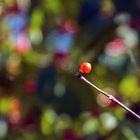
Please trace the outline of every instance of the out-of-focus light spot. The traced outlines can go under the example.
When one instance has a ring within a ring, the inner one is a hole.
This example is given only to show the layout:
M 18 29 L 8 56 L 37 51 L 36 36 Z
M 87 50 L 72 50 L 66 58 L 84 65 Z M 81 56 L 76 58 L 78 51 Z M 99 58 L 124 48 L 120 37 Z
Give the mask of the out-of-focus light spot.
M 118 107 L 119 108 L 115 108 L 115 110 L 114 114 L 119 120 L 123 120 L 125 116 L 125 112 L 122 108 Z
M 58 81 L 54 87 L 54 93 L 56 97 L 62 97 L 64 95 L 65 91 L 65 85 L 61 82 Z
M 7 61 L 6 66 L 6 68 L 9 73 L 10 74 L 14 75 L 18 75 L 20 73 L 21 59 L 18 55 L 14 54 L 12 54 Z
M 3 21 L 4 25 L 8 27 L 9 29 L 10 27 L 10 29 L 16 38 L 17 40 L 17 35 L 19 35 L 25 26 L 27 22 L 26 18 L 21 14 L 10 14 L 6 16 L 5 16 Z
M 23 11 L 27 11 L 30 6 L 31 2 L 31 0 L 17 0 L 17 5 L 19 9 Z
M 97 119 L 91 118 L 90 118 L 86 120 L 83 125 L 83 133 L 85 134 L 89 134 L 93 133 L 97 130 L 98 126 L 98 122 Z
M 57 117 L 57 116 L 54 110 L 52 109 L 48 109 L 45 111 L 44 112 L 41 119 L 41 130 L 44 135 L 48 135 L 52 133 L 53 129 L 52 131 L 53 127 L 54 126 L 52 126 Z
M 25 83 L 24 88 L 25 92 L 29 95 L 33 95 L 31 94 L 35 93 L 36 89 L 36 82 L 33 80 L 29 80 Z
M 65 130 L 63 129 L 66 129 L 70 127 L 71 123 L 71 119 L 68 115 L 64 114 L 60 115 L 57 119 L 56 123 L 54 127 L 54 131 L 58 134 L 59 134 Z
M 29 50 L 26 54 L 25 52 L 23 56 L 25 57 L 23 58 L 24 60 L 25 61 L 29 64 L 34 65 L 38 64 L 39 58 L 40 55 L 38 55 L 40 54 L 35 51 L 30 50 L 30 52 Z
M 131 31 L 130 33 L 129 31 L 129 35 L 128 33 L 124 38 L 124 43 L 130 48 L 136 47 L 138 44 L 139 40 L 137 32 L 133 31 Z
M 20 111 L 16 110 L 16 111 L 11 112 L 9 119 L 12 124 L 16 124 L 19 123 L 19 122 L 21 118 L 21 116 Z
M 15 6 L 16 4 L 16 0 L 4 0 L 4 1 L 7 6 Z
M 45 6 L 45 10 L 46 10 L 50 13 L 57 15 L 59 15 L 63 12 L 63 8 L 62 3 L 57 0 L 52 0 L 54 1 L 50 0 L 44 0 L 45 5 L 43 6 Z
M 7 123 L 4 119 L 0 119 L 0 138 L 2 138 L 2 139 L 7 135 L 8 131 L 8 127 Z
M 68 52 L 73 45 L 73 39 L 74 35 L 73 34 L 69 32 L 64 29 L 62 30 L 61 28 L 57 28 L 59 29 L 56 29 L 49 33 L 46 39 L 46 45 L 45 45 L 48 50 L 50 51 L 57 52 L 68 53 Z
M 122 13 L 124 14 L 117 14 L 114 19 L 114 22 L 118 24 L 124 24 L 128 23 L 130 19 L 130 15 L 126 13 Z
M 57 116 L 54 110 L 53 109 L 49 109 L 44 112 L 44 116 L 47 120 L 48 122 L 52 124 L 55 120 L 55 119 Z
M 0 105 L 0 112 L 3 114 L 8 114 L 9 112 L 9 100 L 7 98 L 3 98 L 2 100 L 1 98 Z
M 126 44 L 125 46 L 124 42 L 122 38 L 116 38 L 116 39 L 107 44 L 106 48 L 105 49 L 105 54 L 108 56 L 117 56 L 122 54 L 126 52 Z
M 26 35 L 21 35 L 23 36 L 19 36 L 17 39 L 16 44 L 16 50 L 19 54 L 23 54 L 26 53 L 31 50 L 31 44 L 29 40 Z
M 128 48 L 132 48 L 137 46 L 138 44 L 139 39 L 138 38 L 138 33 L 133 29 L 128 26 L 129 25 L 124 24 L 122 25 L 121 25 L 117 28 L 116 33 L 119 37 L 123 38 L 123 40 L 125 44 Z
M 117 120 L 112 114 L 108 113 L 103 113 L 101 116 L 101 118 L 102 124 L 105 129 L 109 131 L 110 130 L 114 129 L 118 124 Z
M 43 12 L 41 10 L 37 9 L 35 9 L 32 13 L 31 18 L 31 22 L 30 20 L 31 26 L 31 27 L 36 28 L 40 28 L 42 26 L 43 22 Z
M 128 139 L 134 140 L 138 140 L 138 139 L 133 130 L 134 129 L 130 129 L 129 127 L 124 127 L 122 131 L 123 135 Z
M 119 88 L 120 93 L 121 93 L 125 96 L 131 98 L 131 100 L 137 100 L 135 101 L 139 100 L 140 95 L 139 92 L 140 94 L 140 89 L 137 81 L 137 77 L 134 75 L 128 75 L 125 77 L 124 78 L 120 83 Z
M 9 101 L 9 119 L 12 124 L 16 124 L 19 123 L 20 119 L 21 119 L 21 115 L 20 111 L 21 107 L 21 103 L 19 99 L 17 98 L 11 98 Z
M 74 20 L 67 20 L 64 22 L 64 26 L 65 30 L 71 33 L 76 33 L 78 30 L 78 26 Z
M 116 29 L 116 33 L 119 37 L 123 37 L 127 35 L 128 35 L 129 29 L 128 25 L 127 24 L 123 24 L 117 27 L 119 28 Z
M 9 105 L 10 111 L 10 112 L 19 111 L 21 107 L 21 103 L 19 99 L 17 98 L 11 98 L 10 101 Z
M 111 0 L 106 0 L 108 1 L 104 0 L 102 1 L 101 10 L 103 15 L 108 17 L 109 16 L 113 15 L 114 11 L 115 11 L 114 6 Z
M 105 107 L 109 106 L 109 105 L 111 101 L 105 96 L 101 94 L 100 93 L 97 97 L 97 102 L 101 107 Z
M 29 34 L 31 42 L 33 43 L 31 44 L 38 45 L 40 42 L 41 44 L 41 42 L 43 38 L 43 36 L 41 30 L 38 28 L 34 28 L 32 29 L 31 27 L 30 32 L 30 34 Z

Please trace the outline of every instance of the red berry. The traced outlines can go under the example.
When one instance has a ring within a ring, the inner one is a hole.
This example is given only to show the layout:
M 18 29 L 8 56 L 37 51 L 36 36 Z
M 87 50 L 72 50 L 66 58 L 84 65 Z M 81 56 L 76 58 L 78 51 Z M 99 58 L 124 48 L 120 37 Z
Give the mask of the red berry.
M 88 72 L 89 74 L 92 68 L 90 63 L 88 62 L 83 62 L 80 66 L 80 67 L 79 71 L 83 73 L 86 73 L 87 74 Z

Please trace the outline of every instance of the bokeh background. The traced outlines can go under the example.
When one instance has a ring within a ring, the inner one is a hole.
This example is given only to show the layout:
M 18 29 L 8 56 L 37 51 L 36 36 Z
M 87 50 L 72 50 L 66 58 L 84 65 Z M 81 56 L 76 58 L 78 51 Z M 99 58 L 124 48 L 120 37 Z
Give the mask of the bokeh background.
M 140 44 L 139 40 L 140 36 L 140 0 L 0 0 L 0 140 L 140 140 L 140 122 L 135 118 L 123 109 L 110 101 L 105 97 L 78 79 L 75 75 L 79 68 L 79 66 L 83 61 L 87 61 L 91 63 L 93 68 L 91 73 L 84 76 L 90 81 L 102 89 L 115 97 L 140 115 Z

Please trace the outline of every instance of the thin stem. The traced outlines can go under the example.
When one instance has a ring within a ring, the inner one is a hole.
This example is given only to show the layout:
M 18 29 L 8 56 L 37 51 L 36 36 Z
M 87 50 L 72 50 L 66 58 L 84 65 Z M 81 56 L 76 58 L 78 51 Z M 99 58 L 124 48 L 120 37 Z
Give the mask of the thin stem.
M 102 90 L 90 82 L 84 77 L 83 77 L 81 73 L 79 73 L 75 75 L 77 75 L 77 77 L 78 77 L 83 81 L 98 91 L 104 95 L 110 99 L 108 100 L 110 100 L 116 103 L 129 112 L 134 116 L 138 118 L 139 120 L 140 118 L 140 116 L 126 106 L 114 97 L 111 95 Z

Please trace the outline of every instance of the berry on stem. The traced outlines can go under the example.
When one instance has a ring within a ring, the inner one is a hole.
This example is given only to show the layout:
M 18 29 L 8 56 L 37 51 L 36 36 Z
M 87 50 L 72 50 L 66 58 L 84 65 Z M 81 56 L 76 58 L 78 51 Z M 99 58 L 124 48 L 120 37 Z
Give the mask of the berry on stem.
M 88 72 L 89 74 L 92 68 L 90 63 L 88 62 L 83 62 L 80 66 L 79 72 L 88 74 Z

